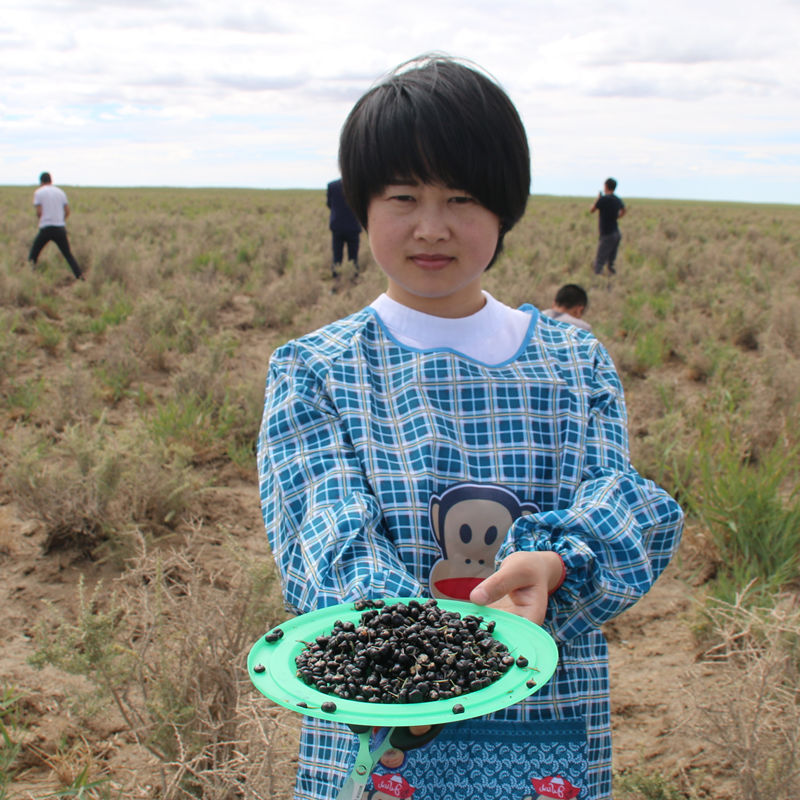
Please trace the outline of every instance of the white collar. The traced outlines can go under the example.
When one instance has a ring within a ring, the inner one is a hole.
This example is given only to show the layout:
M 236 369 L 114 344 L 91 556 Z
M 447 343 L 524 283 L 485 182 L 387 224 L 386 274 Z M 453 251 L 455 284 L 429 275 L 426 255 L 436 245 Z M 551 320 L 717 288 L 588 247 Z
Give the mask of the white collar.
M 418 349 L 450 349 L 485 363 L 495 364 L 506 360 L 515 354 L 523 342 L 530 323 L 530 315 L 517 309 L 513 309 L 497 300 L 487 292 L 482 291 L 486 301 L 481 309 L 469 316 L 458 318 L 446 318 L 427 314 L 410 308 L 388 297 L 384 292 L 371 305 L 393 337 L 402 343 Z

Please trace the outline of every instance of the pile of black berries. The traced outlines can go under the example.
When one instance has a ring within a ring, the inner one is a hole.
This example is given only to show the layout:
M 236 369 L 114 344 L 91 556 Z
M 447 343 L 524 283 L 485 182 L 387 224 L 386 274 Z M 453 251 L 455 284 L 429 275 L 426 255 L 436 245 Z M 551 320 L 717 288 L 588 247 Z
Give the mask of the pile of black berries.
M 452 698 L 484 688 L 496 680 L 515 663 L 506 646 L 493 637 L 494 623 L 472 615 L 465 616 L 440 608 L 435 599 L 387 605 L 382 601 L 358 601 L 353 608 L 363 612 L 358 623 L 336 621 L 330 634 L 319 636 L 296 657 L 297 675 L 306 683 L 324 693 L 358 701 L 377 703 L 414 703 Z

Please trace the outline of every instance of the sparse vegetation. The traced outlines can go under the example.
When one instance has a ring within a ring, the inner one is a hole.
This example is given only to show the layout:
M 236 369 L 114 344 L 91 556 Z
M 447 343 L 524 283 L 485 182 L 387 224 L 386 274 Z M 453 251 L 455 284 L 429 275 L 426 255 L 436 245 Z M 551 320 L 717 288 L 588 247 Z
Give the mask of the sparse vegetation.
M 744 800 L 759 797 L 800 797 L 800 610 L 794 597 L 783 594 L 773 596 L 769 606 L 758 605 L 748 596 L 752 587 L 744 587 L 731 602 L 716 601 L 705 609 L 707 645 L 697 669 L 713 669 L 716 680 L 713 692 L 699 696 L 690 681 L 687 690 L 694 693 L 694 725 L 714 748 L 720 759 L 735 775 L 739 799 Z
M 328 225 L 321 192 L 71 188 L 70 242 L 89 279 L 77 284 L 54 246 L 44 251 L 36 274 L 24 262 L 34 229 L 29 188 L 0 188 L 4 228 L 0 258 L 0 516 L 14 523 L 0 539 L 0 557 L 10 565 L 32 541 L 41 554 L 36 570 L 57 562 L 69 577 L 85 571 L 86 583 L 38 629 L 37 660 L 46 669 L 79 674 L 94 697 L 82 705 L 65 698 L 40 714 L 90 720 L 118 713 L 120 729 L 158 764 L 152 797 L 282 797 L 293 766 L 278 753 L 293 734 L 248 691 L 243 658 L 250 640 L 280 618 L 279 587 L 268 575 L 243 568 L 241 553 L 226 544 L 240 523 L 242 487 L 255 487 L 254 449 L 268 356 L 275 345 L 368 304 L 385 286 L 365 246 L 362 275 L 330 282 Z M 759 776 L 773 785 L 797 779 L 797 738 L 796 653 L 783 646 L 799 633 L 795 612 L 800 576 L 800 508 L 797 495 L 800 406 L 800 308 L 790 300 L 800 295 L 800 207 L 629 200 L 615 284 L 591 276 L 596 221 L 588 216 L 586 198 L 533 198 L 524 221 L 507 237 L 505 254 L 487 275 L 487 289 L 507 303 L 547 306 L 561 283 L 578 282 L 589 290 L 588 319 L 620 368 L 630 411 L 632 456 L 638 469 L 676 494 L 692 516 L 686 545 L 703 559 L 708 580 L 698 587 L 698 652 L 732 694 L 743 671 L 755 696 L 737 707 L 742 716 L 766 702 L 773 728 L 759 729 L 754 717 L 726 718 L 725 699 L 696 698 L 696 721 L 711 744 L 727 736 L 728 773 L 748 800 Z M 15 796 L 12 787 L 34 768 L 45 775 L 21 797 L 38 800 L 45 796 L 132 797 L 124 774 L 95 743 L 74 733 L 46 751 L 26 738 L 22 704 L 27 688 L 17 675 L 0 700 L 0 798 Z M 656 800 L 691 797 L 685 776 L 663 775 L 647 766 L 619 777 L 621 798 Z M 267 568 L 270 560 L 260 553 L 255 566 Z M 35 597 L 30 616 L 43 613 Z
M 14 687 L 4 685 L 0 697 L 0 800 L 5 800 L 10 797 L 8 789 L 16 771 L 15 763 L 21 749 L 21 745 L 16 737 L 16 732 L 20 725 L 18 709 L 19 696 Z
M 47 619 L 38 623 L 36 651 L 30 660 L 35 666 L 54 665 L 68 672 L 87 676 L 97 692 L 97 701 L 111 700 L 123 719 L 126 730 L 162 764 L 160 795 L 165 800 L 196 797 L 225 799 L 256 770 L 263 770 L 264 747 L 250 749 L 241 741 L 250 725 L 247 681 L 239 660 L 263 631 L 281 619 L 279 596 L 274 590 L 274 568 L 270 563 L 248 564 L 234 544 L 223 537 L 210 538 L 197 529 L 191 532 L 191 541 L 149 551 L 143 536 L 139 541 L 139 548 L 110 594 L 100 582 L 89 595 L 82 580 L 77 587 L 78 605 L 74 621 L 52 605 Z M 210 573 L 207 567 L 206 550 L 228 549 L 224 568 Z M 87 707 L 86 698 L 81 698 L 78 707 Z
M 41 521 L 45 535 L 43 549 L 45 553 L 60 549 L 70 549 L 91 557 L 100 545 L 107 543 L 113 548 L 133 529 L 159 533 L 174 527 L 198 490 L 197 479 L 180 459 L 147 436 L 141 428 L 115 433 L 102 418 L 98 421 L 66 426 L 55 439 L 28 432 L 14 431 L 7 446 L 10 461 L 6 481 L 21 509 Z
M 733 441 L 729 432 L 708 431 L 699 439 L 697 467 L 689 472 L 692 478 L 684 493 L 688 510 L 696 515 L 707 532 L 717 557 L 715 576 L 710 588 L 715 599 L 731 602 L 748 586 L 749 591 L 743 596 L 748 603 L 765 604 L 781 593 L 800 584 L 800 503 L 799 486 L 800 461 L 797 446 L 787 447 L 784 436 L 767 451 L 759 454 L 741 450 L 742 443 Z
M 686 800 L 686 794 L 661 775 L 650 773 L 642 770 L 635 772 L 618 776 L 615 782 L 615 789 L 620 800 Z

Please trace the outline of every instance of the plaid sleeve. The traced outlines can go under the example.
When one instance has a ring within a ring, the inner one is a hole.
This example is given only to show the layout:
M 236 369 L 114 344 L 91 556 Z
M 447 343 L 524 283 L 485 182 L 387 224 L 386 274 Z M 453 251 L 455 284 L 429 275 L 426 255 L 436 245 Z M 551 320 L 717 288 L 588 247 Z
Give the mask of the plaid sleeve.
M 550 599 L 546 624 L 558 640 L 567 641 L 601 625 L 626 609 L 645 594 L 668 564 L 679 544 L 683 528 L 683 512 L 675 501 L 661 488 L 638 474 L 630 465 L 627 432 L 627 419 L 621 386 L 610 356 L 601 347 L 588 394 L 588 416 L 583 442 L 567 451 L 567 458 L 580 460 L 580 482 L 566 507 L 521 517 L 512 526 L 498 554 L 498 561 L 517 550 L 553 550 L 561 556 L 566 568 L 566 579 Z
M 364 597 L 399 596 L 419 596 L 423 589 L 400 560 L 383 523 L 382 512 L 328 397 L 317 371 L 306 366 L 289 345 L 273 357 L 267 382 L 264 410 L 258 444 L 258 467 L 262 512 L 272 552 L 281 573 L 286 603 L 296 614 Z

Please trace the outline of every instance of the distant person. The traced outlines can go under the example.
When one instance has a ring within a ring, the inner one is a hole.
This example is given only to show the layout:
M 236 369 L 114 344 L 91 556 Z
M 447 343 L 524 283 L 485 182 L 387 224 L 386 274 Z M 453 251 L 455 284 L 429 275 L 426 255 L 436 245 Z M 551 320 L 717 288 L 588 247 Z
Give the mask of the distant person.
M 575 284 L 566 284 L 560 288 L 556 294 L 552 308 L 542 311 L 544 315 L 560 321 L 569 323 L 584 330 L 591 331 L 591 325 L 582 318 L 585 311 L 588 306 L 588 295 L 583 288 Z
M 40 176 L 40 186 L 34 193 L 33 202 L 39 221 L 39 229 L 30 250 L 29 257 L 30 264 L 35 268 L 41 251 L 48 242 L 54 241 L 71 268 L 76 279 L 84 280 L 82 272 L 70 248 L 66 230 L 66 220 L 69 216 L 70 210 L 65 192 L 53 184 L 50 173 L 44 171 Z
M 332 233 L 332 248 L 333 252 L 332 271 L 334 277 L 338 277 L 338 271 L 342 264 L 345 244 L 347 244 L 348 258 L 354 265 L 357 273 L 359 268 L 358 260 L 361 226 L 346 201 L 343 192 L 341 179 L 336 179 L 327 185 L 327 205 L 330 210 L 330 221 L 329 226 Z
M 604 190 L 600 193 L 590 209 L 590 213 L 599 212 L 599 241 L 594 266 L 594 274 L 601 275 L 605 265 L 608 264 L 608 270 L 611 275 L 616 275 L 615 262 L 621 238 L 621 233 L 618 226 L 618 220 L 625 215 L 626 211 L 624 203 L 615 193 L 617 183 L 614 178 L 608 178 L 604 184 Z

